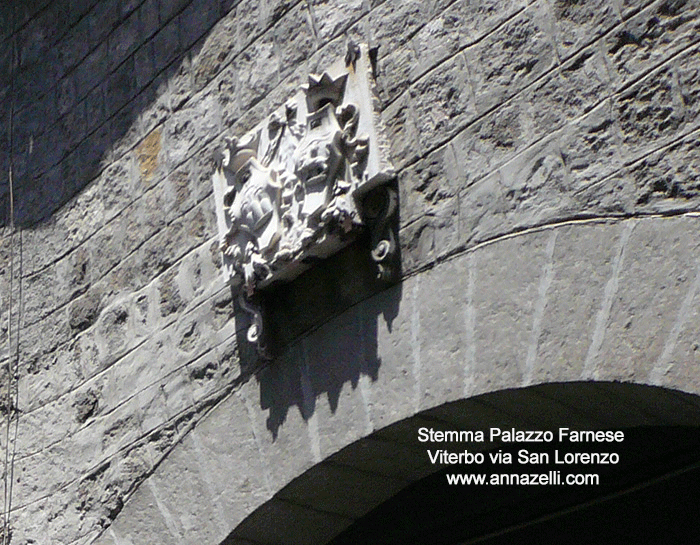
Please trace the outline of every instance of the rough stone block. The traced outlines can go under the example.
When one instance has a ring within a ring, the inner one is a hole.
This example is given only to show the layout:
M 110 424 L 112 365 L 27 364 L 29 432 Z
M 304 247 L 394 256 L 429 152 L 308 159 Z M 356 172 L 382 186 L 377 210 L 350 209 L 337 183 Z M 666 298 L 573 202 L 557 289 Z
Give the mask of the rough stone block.
M 500 166 L 533 143 L 536 134 L 531 129 L 531 124 L 526 110 L 520 102 L 516 100 L 508 103 L 470 124 L 452 140 L 451 145 L 455 163 L 458 164 L 458 172 L 463 172 L 466 176 L 463 187 L 468 187 L 478 180 L 482 179 L 494 171 Z
M 682 50 L 697 42 L 697 38 L 700 34 L 700 20 L 698 16 L 700 5 L 684 2 L 660 2 L 655 2 L 634 16 L 605 38 L 605 47 L 616 85 L 621 86 L 636 80 L 664 62 L 671 54 Z
M 556 57 L 547 27 L 539 5 L 535 4 L 524 11 L 466 50 L 470 79 L 473 85 L 477 111 L 484 112 L 503 102 L 507 98 L 516 94 L 552 68 L 556 62 Z
M 220 21 L 206 37 L 201 49 L 192 62 L 194 90 L 200 90 L 205 86 L 231 62 L 233 56 L 238 50 L 235 35 L 237 31 L 236 21 L 229 15 Z
M 25 295 L 23 302 L 23 318 L 25 324 L 35 324 L 49 313 L 55 310 L 60 303 L 60 295 L 57 286 L 58 274 L 55 266 L 52 265 L 31 276 L 24 279 L 23 288 Z
M 610 29 L 621 22 L 614 5 L 604 0 L 598 0 L 582 2 L 567 0 L 553 0 L 551 8 L 556 27 L 557 49 L 561 59 L 565 60 L 576 54 L 582 48 L 606 33 Z
M 369 18 L 369 32 L 373 43 L 379 45 L 383 51 L 393 51 L 406 42 L 409 36 L 413 35 L 428 19 L 428 4 L 415 0 L 401 2 L 384 2 L 377 6 L 372 6 Z
M 209 0 L 192 0 L 179 16 L 180 34 L 180 41 L 183 51 L 186 51 L 207 34 L 219 18 L 219 7 L 216 2 Z
M 460 30 L 463 19 L 449 12 L 436 16 L 418 31 L 411 41 L 411 45 L 414 52 L 419 52 L 416 62 L 412 64 L 411 81 L 425 73 L 444 60 L 456 54 L 460 46 Z M 455 4 L 464 4 L 460 1 Z
M 160 11 L 159 16 L 160 24 L 162 25 L 170 21 L 189 4 L 192 0 L 159 0 Z
M 309 58 L 318 46 L 311 20 L 311 16 L 305 3 L 300 2 L 286 13 L 273 27 L 274 41 L 278 54 L 278 78 L 284 79 L 295 70 L 298 66 Z
M 457 163 L 452 144 L 448 145 L 438 149 L 430 154 L 424 159 L 402 170 L 399 174 L 400 211 L 399 215 L 401 226 L 406 226 L 425 214 L 427 210 L 438 209 L 443 205 L 445 201 L 457 195 L 466 185 L 465 177 L 469 177 L 470 173 L 463 163 Z
M 543 139 L 516 156 L 499 169 L 503 202 L 506 216 L 500 229 L 500 235 L 507 229 L 521 229 L 543 224 L 559 218 L 563 218 L 573 206 L 573 195 L 574 188 L 572 180 L 568 173 L 564 158 L 559 145 L 559 135 L 555 133 L 551 137 Z
M 490 239 L 495 235 L 504 232 L 507 228 L 503 221 L 505 214 L 510 208 L 505 197 L 505 191 L 501 181 L 501 173 L 497 171 L 469 186 L 459 197 L 460 238 L 461 242 L 479 242 Z
M 576 190 L 582 190 L 602 179 L 615 173 L 621 169 L 623 156 L 619 146 L 619 135 L 615 120 L 616 114 L 611 103 L 607 100 L 578 121 L 564 129 L 560 141 L 561 151 L 571 175 L 573 184 Z
M 111 2 L 97 2 L 91 11 L 89 17 L 90 29 L 89 38 L 92 48 L 101 43 L 106 43 L 106 39 L 112 30 L 117 24 L 119 17 L 117 10 L 119 4 Z
M 678 83 L 682 98 L 682 102 L 685 108 L 685 116 L 687 121 L 697 126 L 697 121 L 700 117 L 700 47 L 691 48 L 691 49 L 679 58 L 677 62 Z
M 554 83 L 560 86 L 553 104 L 549 106 L 548 110 L 561 110 L 568 119 L 575 119 L 590 111 L 611 95 L 611 84 L 609 75 L 602 53 L 595 43 L 593 46 L 584 49 L 562 65 L 559 78 L 553 79 Z
M 432 208 L 431 216 L 423 217 L 399 231 L 399 240 L 403 274 L 413 272 L 440 257 L 448 254 L 457 245 L 460 227 L 460 203 L 458 197 L 450 197 Z
M 161 27 L 158 33 L 152 39 L 154 55 L 154 67 L 156 72 L 159 72 L 176 59 L 181 52 L 178 23 L 178 19 L 175 19 L 166 25 Z M 169 4 L 174 4 L 174 2 L 166 2 Z
M 377 63 L 377 94 L 384 104 L 388 104 L 397 99 L 397 97 L 409 87 L 413 81 L 411 76 L 417 61 L 415 51 L 410 45 L 404 45 L 392 51 L 386 52 L 380 51 Z
M 414 149 L 408 142 L 418 142 L 421 137 L 421 131 L 413 116 L 413 103 L 407 90 L 387 107 L 383 113 L 383 117 L 386 128 L 386 134 L 390 144 L 390 160 L 399 171 L 407 165 L 413 163 L 420 157 L 418 150 Z
M 683 127 L 685 110 L 681 95 L 677 87 L 675 71 L 670 67 L 653 73 L 615 97 L 615 115 L 619 120 L 625 157 L 629 160 L 637 159 L 663 143 L 675 138 Z
M 258 102 L 265 96 L 279 83 L 280 59 L 277 52 L 273 36 L 269 33 L 252 45 L 249 51 L 244 52 L 234 60 L 233 69 L 239 82 L 235 89 L 237 102 L 241 111 L 245 111 Z
M 309 4 L 313 19 L 314 27 L 317 33 L 320 44 L 324 44 L 340 35 L 351 25 L 367 13 L 365 3 L 361 0 L 352 0 L 348 2 L 336 3 L 329 0 L 312 0 Z
M 411 87 L 408 92 L 409 98 L 408 102 L 415 126 L 419 128 L 420 134 L 419 139 L 410 146 L 416 153 L 423 155 L 439 144 L 444 142 L 474 118 L 475 109 L 473 96 L 469 85 L 466 61 L 462 55 L 457 55 L 428 73 Z M 392 152 L 405 140 L 399 136 L 396 143 L 392 141 Z M 398 127 L 389 122 L 390 130 Z
M 633 189 L 632 194 L 636 205 L 644 208 L 661 212 L 672 210 L 696 210 L 698 206 L 698 197 L 697 176 L 700 169 L 698 161 L 700 144 L 695 133 L 659 151 L 647 156 L 642 160 L 630 167 L 629 172 Z
M 107 42 L 103 41 L 84 58 L 76 68 L 74 73 L 77 83 L 77 94 L 78 98 L 83 98 L 92 89 L 105 79 L 109 72 L 107 68 Z

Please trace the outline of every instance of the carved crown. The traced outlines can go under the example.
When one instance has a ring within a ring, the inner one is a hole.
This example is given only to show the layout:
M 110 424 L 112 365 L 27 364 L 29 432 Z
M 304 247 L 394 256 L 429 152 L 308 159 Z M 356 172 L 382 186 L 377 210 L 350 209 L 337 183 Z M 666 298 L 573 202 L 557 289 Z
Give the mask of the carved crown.
M 314 74 L 309 75 L 308 83 L 301 86 L 306 94 L 307 107 L 309 112 L 313 112 L 325 105 L 330 103 L 335 107 L 341 104 L 345 90 L 348 74 L 345 73 L 334 79 L 327 71 L 321 76 Z

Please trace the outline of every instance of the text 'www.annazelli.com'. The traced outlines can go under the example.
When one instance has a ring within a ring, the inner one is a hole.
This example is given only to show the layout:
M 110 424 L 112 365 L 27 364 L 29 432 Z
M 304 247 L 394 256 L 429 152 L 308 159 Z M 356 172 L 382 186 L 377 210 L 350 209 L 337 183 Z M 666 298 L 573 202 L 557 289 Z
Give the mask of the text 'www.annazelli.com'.
M 518 486 L 523 485 L 539 485 L 544 486 L 548 485 L 561 486 L 592 486 L 600 484 L 599 474 L 564 474 L 563 476 L 561 471 L 551 471 L 544 473 L 508 473 L 478 474 L 446 474 L 448 485 L 490 485 L 503 486 L 514 485 Z

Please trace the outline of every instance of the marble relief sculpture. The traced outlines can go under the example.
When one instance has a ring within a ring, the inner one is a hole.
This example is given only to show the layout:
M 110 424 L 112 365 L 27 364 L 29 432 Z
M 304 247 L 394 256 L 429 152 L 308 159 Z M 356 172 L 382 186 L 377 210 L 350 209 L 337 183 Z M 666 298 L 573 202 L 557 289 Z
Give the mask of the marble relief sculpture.
M 386 156 L 386 150 L 371 88 L 372 80 L 366 47 L 353 46 L 355 55 L 347 62 L 341 62 L 319 76 L 311 74 L 299 93 L 244 137 L 228 139 L 216 157 L 217 165 L 213 180 L 221 247 L 226 278 L 239 293 L 242 307 L 254 314 L 254 321 L 248 333 L 248 341 L 260 341 L 262 318 L 250 300 L 257 292 L 274 283 L 293 280 L 316 259 L 328 257 L 351 242 L 360 229 L 370 228 L 374 247 L 372 255 L 377 263 L 380 277 L 387 279 L 392 275 L 388 265 L 396 245 L 388 220 L 396 210 L 396 195 L 388 184 L 395 176 Z

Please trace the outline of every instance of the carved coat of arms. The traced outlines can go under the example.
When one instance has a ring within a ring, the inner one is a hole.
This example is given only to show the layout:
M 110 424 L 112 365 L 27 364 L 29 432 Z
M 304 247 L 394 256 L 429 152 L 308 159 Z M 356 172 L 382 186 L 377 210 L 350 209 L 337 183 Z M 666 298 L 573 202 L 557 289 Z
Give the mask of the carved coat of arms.
M 367 50 L 364 46 L 348 51 L 354 55 L 320 75 L 311 75 L 301 91 L 244 137 L 228 139 L 217 157 L 217 166 L 213 180 L 220 240 L 227 280 L 240 291 L 242 305 L 252 312 L 250 299 L 256 292 L 276 282 L 292 280 L 307 268 L 314 259 L 327 257 L 351 242 L 359 230 L 369 223 L 373 225 L 373 257 L 378 264 L 380 277 L 388 275 L 386 263 L 395 245 L 390 229 L 383 228 L 381 217 L 388 217 L 395 211 L 396 197 L 386 184 L 394 178 L 394 172 L 386 157 L 386 149 L 371 87 L 371 73 Z M 259 318 L 249 332 L 249 341 L 257 340 L 261 323 Z M 382 206 L 376 207 L 377 199 L 366 196 L 382 190 Z

